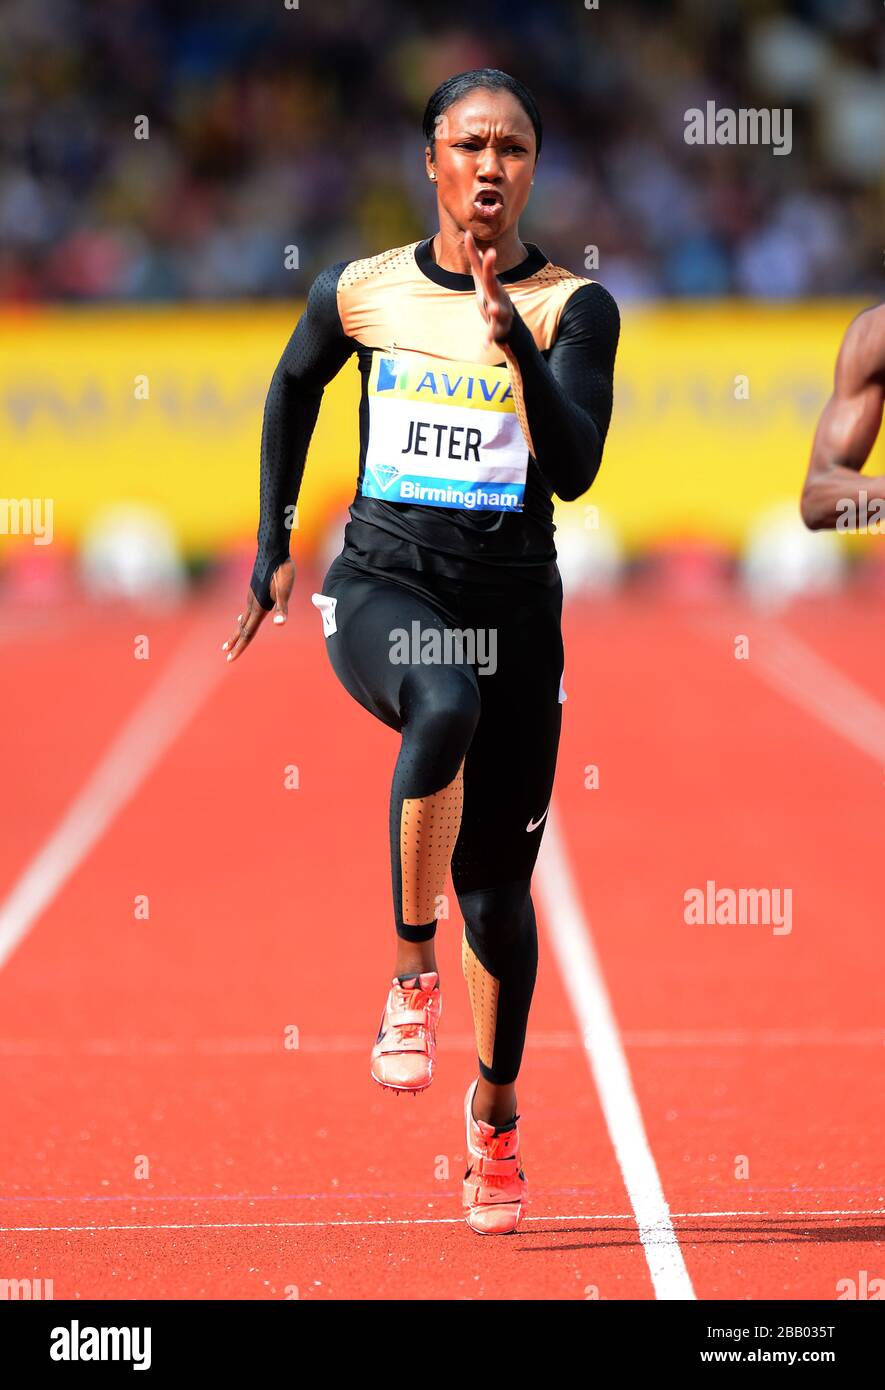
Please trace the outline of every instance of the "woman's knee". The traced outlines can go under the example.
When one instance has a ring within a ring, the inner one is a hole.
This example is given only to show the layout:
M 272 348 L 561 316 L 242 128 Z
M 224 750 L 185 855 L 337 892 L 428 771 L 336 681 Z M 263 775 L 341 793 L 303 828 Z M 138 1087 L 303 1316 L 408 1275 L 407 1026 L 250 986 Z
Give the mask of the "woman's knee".
M 530 893 L 530 879 L 504 883 L 495 887 L 468 891 L 458 890 L 457 896 L 470 942 L 482 960 L 499 977 L 517 959 L 520 952 L 537 950 L 537 934 L 536 919 Z
M 454 668 L 435 668 L 430 679 L 425 672 L 404 682 L 402 704 L 404 720 L 403 731 L 404 741 L 423 746 L 451 769 L 451 777 L 455 774 L 470 745 L 480 717 L 481 702 L 476 683 L 464 672 Z

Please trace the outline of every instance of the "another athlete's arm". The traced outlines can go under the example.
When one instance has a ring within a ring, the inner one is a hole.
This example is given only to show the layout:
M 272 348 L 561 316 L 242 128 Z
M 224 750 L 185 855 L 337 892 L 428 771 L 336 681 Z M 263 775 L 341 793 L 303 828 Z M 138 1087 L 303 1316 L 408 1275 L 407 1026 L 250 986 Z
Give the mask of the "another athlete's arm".
M 590 487 L 598 471 L 612 410 L 613 372 L 620 327 L 618 308 L 612 296 L 598 283 L 585 284 L 572 294 L 561 312 L 557 336 L 546 360 L 494 271 L 496 254 L 492 249 L 481 256 L 469 231 L 464 238 L 474 277 L 480 310 L 488 326 L 487 343 L 499 342 L 510 364 L 517 409 L 531 452 L 553 492 L 566 501 L 579 497 Z
M 345 261 L 322 272 L 313 283 L 303 312 L 272 377 L 264 409 L 260 463 L 260 515 L 257 554 L 244 613 L 239 616 L 237 634 L 223 645 L 230 661 L 240 655 L 268 612 L 275 608 L 274 622 L 285 622 L 288 600 L 294 580 L 294 568 L 288 554 L 294 509 L 300 490 L 308 448 L 318 414 L 323 391 L 356 347 L 354 341 L 343 332 L 337 302 L 337 283 Z
M 868 501 L 885 499 L 885 476 L 860 477 L 859 473 L 867 459 L 879 432 L 885 400 L 885 305 L 861 313 L 847 329 L 836 364 L 834 390 L 821 415 L 815 435 L 809 467 L 801 499 L 801 516 L 810 529 L 835 528 L 848 503 L 855 508 L 860 501 L 862 492 Z

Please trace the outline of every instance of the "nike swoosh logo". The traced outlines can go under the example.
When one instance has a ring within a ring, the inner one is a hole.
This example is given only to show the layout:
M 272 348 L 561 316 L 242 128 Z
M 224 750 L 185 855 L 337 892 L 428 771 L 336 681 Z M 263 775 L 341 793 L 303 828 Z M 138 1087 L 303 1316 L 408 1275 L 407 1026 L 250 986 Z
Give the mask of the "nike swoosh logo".
M 527 832 L 531 832 L 537 828 L 543 822 L 548 812 L 549 806 L 537 821 L 531 820 L 530 821 L 526 828 Z

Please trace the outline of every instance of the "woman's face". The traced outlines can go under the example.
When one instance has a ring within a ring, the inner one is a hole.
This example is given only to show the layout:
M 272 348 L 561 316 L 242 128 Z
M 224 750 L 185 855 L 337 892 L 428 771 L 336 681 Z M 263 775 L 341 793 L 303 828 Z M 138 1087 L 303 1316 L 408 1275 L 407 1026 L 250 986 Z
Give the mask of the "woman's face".
M 440 205 L 461 230 L 470 230 L 478 243 L 498 241 L 517 221 L 528 200 L 536 159 L 536 141 L 532 123 L 519 101 L 507 91 L 476 88 L 449 106 L 439 119 L 435 143 L 435 158 L 431 160 L 429 146 L 426 151 L 427 173 L 435 173 Z

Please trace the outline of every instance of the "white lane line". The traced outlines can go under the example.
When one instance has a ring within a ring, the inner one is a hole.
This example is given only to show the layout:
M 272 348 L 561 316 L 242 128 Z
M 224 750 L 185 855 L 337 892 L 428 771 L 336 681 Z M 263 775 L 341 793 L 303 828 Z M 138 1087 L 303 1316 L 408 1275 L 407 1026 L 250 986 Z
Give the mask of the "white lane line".
M 629 1200 L 633 1209 L 657 1298 L 664 1300 L 688 1300 L 696 1297 L 671 1220 L 669 1209 L 649 1145 L 628 1064 L 567 853 L 556 806 L 552 803 L 534 877 L 547 928 L 578 1025 Z
M 755 619 L 745 614 L 741 620 L 742 630 L 750 634 L 749 659 L 743 665 L 781 694 L 841 736 L 861 752 L 873 758 L 879 767 L 885 768 L 885 706 L 775 619 Z M 720 621 L 702 622 L 697 625 L 715 640 L 722 639 L 724 630 Z
M 344 1219 L 325 1221 L 298 1221 L 162 1223 L 99 1224 L 54 1226 L 0 1226 L 0 1233 L 110 1232 L 125 1231 L 267 1229 L 434 1225 L 463 1225 L 464 1217 L 450 1218 L 400 1218 Z M 785 1219 L 854 1216 L 885 1216 L 885 1208 L 867 1210 L 767 1211 L 707 1211 L 669 1214 L 672 1219 L 685 1220 L 745 1217 L 772 1219 Z M 539 1215 L 522 1217 L 522 1223 L 623 1221 L 634 1224 L 635 1212 L 613 1214 Z M 663 1231 L 653 1243 L 669 1247 L 672 1242 Z M 772 1235 L 783 1234 L 773 1230 Z
M 213 648 L 207 621 L 202 618 L 165 670 L 127 720 L 63 816 L 59 824 L 19 877 L 0 909 L 0 969 L 50 903 L 198 709 L 226 667 L 219 650 Z

